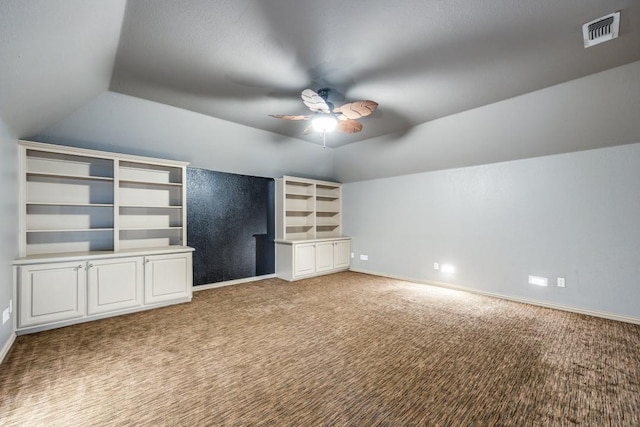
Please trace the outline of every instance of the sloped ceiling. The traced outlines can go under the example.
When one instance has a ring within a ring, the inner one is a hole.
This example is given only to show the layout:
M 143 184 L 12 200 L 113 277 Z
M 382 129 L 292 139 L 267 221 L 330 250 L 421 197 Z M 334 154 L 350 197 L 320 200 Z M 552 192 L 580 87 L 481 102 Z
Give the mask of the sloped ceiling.
M 110 83 L 126 2 L 125 0 L 96 1 L 74 0 L 57 1 L 45 0 L 1 0 L 0 5 L 0 117 L 17 137 L 27 137 L 62 119 L 87 102 L 108 89 Z
M 381 104 L 373 116 L 362 119 L 364 131 L 353 135 L 332 134 L 328 140 L 329 147 L 349 147 L 351 143 L 371 141 L 386 136 L 399 138 L 422 124 L 640 60 L 640 3 L 636 0 L 549 0 L 527 1 L 495 0 L 408 0 L 396 3 L 383 0 L 320 1 L 300 0 L 259 1 L 255 0 L 113 0 L 100 2 L 80 0 L 3 0 L 0 4 L 0 117 L 20 138 L 38 134 L 108 91 L 159 103 L 319 145 L 319 135 L 303 136 L 304 123 L 276 120 L 268 114 L 301 114 L 307 111 L 298 97 L 304 88 L 332 87 L 332 102 L 371 99 Z M 585 50 L 582 45 L 581 24 L 619 9 L 622 13 L 620 38 Z
M 304 88 L 334 88 L 336 102 L 371 98 L 381 105 L 373 116 L 362 119 L 364 131 L 355 135 L 331 135 L 329 143 L 333 147 L 406 129 L 425 122 L 564 82 L 640 59 L 640 3 L 636 0 L 548 0 L 526 1 L 500 0 L 405 0 L 397 3 L 386 0 L 316 1 L 285 0 L 273 1 L 245 0 L 139 0 L 129 1 L 110 90 L 191 110 L 249 126 L 318 143 L 318 135 L 303 136 L 304 122 L 286 122 L 271 118 L 268 114 L 303 114 L 308 111 L 298 97 Z M 621 38 L 586 50 L 583 46 L 581 25 L 615 10 L 622 10 Z

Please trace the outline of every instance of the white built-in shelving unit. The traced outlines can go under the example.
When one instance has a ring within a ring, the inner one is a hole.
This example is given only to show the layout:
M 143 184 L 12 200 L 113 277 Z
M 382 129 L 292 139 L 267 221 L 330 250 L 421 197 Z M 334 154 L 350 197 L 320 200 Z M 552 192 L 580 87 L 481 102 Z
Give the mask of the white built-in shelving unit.
M 342 235 L 342 187 L 340 183 L 287 176 L 276 179 L 276 274 L 283 279 L 292 280 L 348 269 L 350 264 L 350 238 Z
M 186 244 L 186 162 L 150 158 L 25 141 L 20 141 L 19 258 L 15 261 L 19 304 L 18 331 L 30 331 L 35 327 L 43 329 L 95 318 L 98 313 L 102 316 L 148 308 L 158 303 L 184 302 L 190 300 L 192 280 L 191 249 Z

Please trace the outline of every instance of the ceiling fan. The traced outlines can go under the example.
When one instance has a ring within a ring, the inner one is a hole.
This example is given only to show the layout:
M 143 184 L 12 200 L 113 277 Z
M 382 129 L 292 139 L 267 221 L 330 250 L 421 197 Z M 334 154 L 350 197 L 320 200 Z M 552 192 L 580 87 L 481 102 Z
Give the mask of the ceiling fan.
M 370 100 L 363 100 L 348 103 L 336 108 L 328 99 L 330 89 L 324 88 L 316 92 L 311 89 L 306 89 L 302 91 L 301 96 L 303 103 L 314 113 L 311 115 L 270 115 L 273 117 L 286 120 L 311 120 L 311 125 L 306 128 L 304 132 L 306 135 L 312 131 L 322 132 L 323 136 L 323 147 L 327 148 L 324 138 L 326 133 L 334 131 L 345 133 L 353 133 L 360 132 L 364 126 L 357 119 L 368 116 L 374 112 L 379 104 Z

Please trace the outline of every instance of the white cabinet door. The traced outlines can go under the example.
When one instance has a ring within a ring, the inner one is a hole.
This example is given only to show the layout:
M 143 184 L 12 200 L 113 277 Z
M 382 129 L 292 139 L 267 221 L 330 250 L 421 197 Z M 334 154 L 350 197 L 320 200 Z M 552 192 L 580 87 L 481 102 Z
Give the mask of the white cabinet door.
M 327 242 L 320 242 L 316 243 L 316 272 L 319 272 L 331 270 L 334 268 L 334 241 L 329 241 Z
M 145 256 L 144 291 L 146 304 L 155 303 L 177 299 L 191 297 L 192 291 L 192 253 L 186 253 Z
M 89 261 L 87 266 L 88 276 L 88 314 L 95 314 L 138 306 L 142 305 L 143 273 L 143 257 L 131 257 L 94 261 Z
M 29 326 L 71 319 L 81 317 L 85 315 L 86 281 L 85 262 L 74 262 L 39 264 L 20 267 L 19 299 L 20 303 L 19 327 Z
M 344 268 L 348 268 L 350 264 L 350 240 L 339 240 L 334 242 L 333 259 L 333 266 L 335 269 Z
M 294 277 L 315 273 L 316 269 L 315 262 L 316 264 L 315 248 L 315 244 L 312 243 L 308 244 L 294 244 Z

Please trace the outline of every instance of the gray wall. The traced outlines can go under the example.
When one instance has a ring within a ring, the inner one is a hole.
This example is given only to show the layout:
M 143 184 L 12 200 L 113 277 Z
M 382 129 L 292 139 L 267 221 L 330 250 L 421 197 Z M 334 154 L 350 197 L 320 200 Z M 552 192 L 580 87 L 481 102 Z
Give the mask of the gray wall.
M 0 184 L 0 231 L 0 314 L 9 304 L 9 300 L 13 298 L 13 283 L 12 262 L 17 256 L 18 233 L 17 204 L 18 194 L 17 185 L 17 139 L 10 133 L 2 120 L 0 118 L 0 169 L 1 173 Z M 14 300 L 14 311 L 9 322 L 0 326 L 0 349 L 2 349 L 13 333 L 13 321 L 16 313 Z
M 502 295 L 640 319 L 640 143 L 623 146 L 486 165 L 351 183 L 344 186 L 344 232 L 353 237 L 354 268 L 425 281 L 437 281 Z M 545 288 L 526 284 L 528 274 L 550 277 L 550 286 Z M 454 264 L 457 270 L 454 275 L 447 275 L 433 270 L 433 262 Z M 554 286 L 556 277 L 566 277 L 567 285 L 565 289 Z M 369 255 L 369 261 L 359 261 L 359 254 Z
M 43 131 L 33 139 L 45 142 L 133 154 L 189 161 L 192 167 L 239 174 L 266 177 L 277 177 L 288 174 L 318 178 L 327 178 L 333 176 L 333 151 L 314 144 L 255 129 L 174 107 L 112 92 L 105 92 L 57 124 Z

